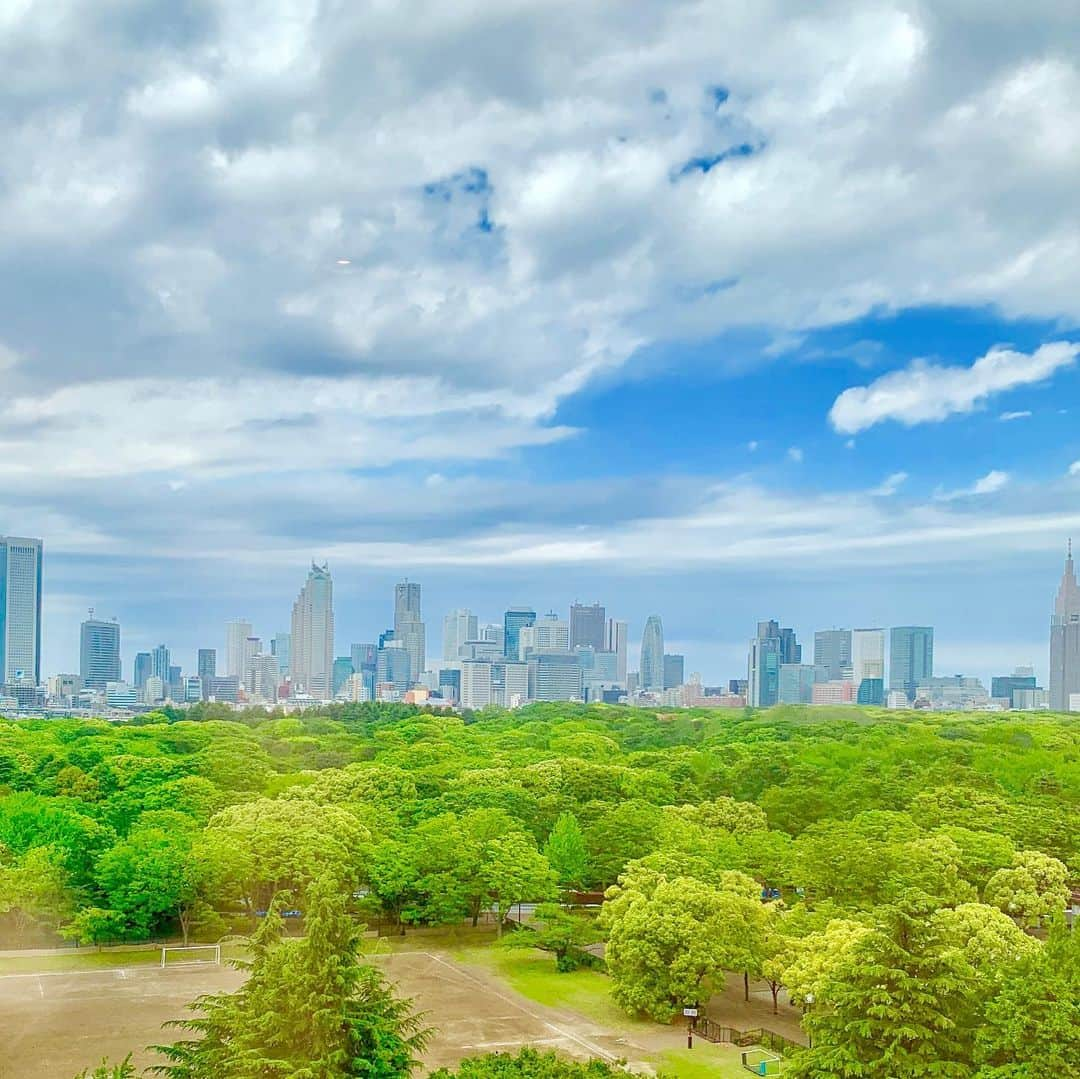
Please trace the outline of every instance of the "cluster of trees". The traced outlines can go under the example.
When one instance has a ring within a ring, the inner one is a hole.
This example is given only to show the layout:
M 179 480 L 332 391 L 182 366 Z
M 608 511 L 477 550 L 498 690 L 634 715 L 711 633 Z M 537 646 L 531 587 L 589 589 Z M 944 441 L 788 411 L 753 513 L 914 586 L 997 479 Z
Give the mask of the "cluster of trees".
M 0 935 L 17 942 L 54 930 L 87 942 L 171 934 L 213 939 L 239 917 L 255 925 L 281 891 L 301 896 L 311 882 L 328 876 L 368 908 L 365 915 L 401 927 L 475 919 L 494 908 L 498 925 L 515 902 L 553 900 L 564 888 L 611 889 L 602 918 L 615 996 L 625 1008 L 663 1018 L 706 995 L 725 970 L 755 974 L 807 1004 L 814 1076 L 867 1074 L 856 1041 L 880 1048 L 884 1035 L 860 1010 L 868 998 L 903 999 L 904 984 L 883 989 L 875 974 L 910 956 L 909 989 L 933 972 L 954 1010 L 923 1001 L 909 1017 L 901 1005 L 880 1005 L 910 1031 L 930 1029 L 959 1068 L 998 1067 L 993 1030 L 1016 1040 L 1018 1013 L 1049 1028 L 1062 1019 L 1053 1009 L 1010 1010 L 1029 968 L 1053 977 L 1071 945 L 1058 939 L 1044 945 L 1024 931 L 1060 915 L 1071 881 L 1080 876 L 1080 729 L 1069 717 L 899 715 L 871 710 L 778 708 L 765 713 L 664 712 L 562 703 L 463 716 L 435 715 L 404 706 L 338 706 L 300 717 L 217 713 L 212 706 L 121 723 L 52 721 L 0 722 Z M 586 931 L 546 908 L 543 937 L 565 967 Z M 888 1058 L 889 1075 L 915 1075 L 901 1055 Z M 848 1020 L 850 1058 L 835 1056 Z

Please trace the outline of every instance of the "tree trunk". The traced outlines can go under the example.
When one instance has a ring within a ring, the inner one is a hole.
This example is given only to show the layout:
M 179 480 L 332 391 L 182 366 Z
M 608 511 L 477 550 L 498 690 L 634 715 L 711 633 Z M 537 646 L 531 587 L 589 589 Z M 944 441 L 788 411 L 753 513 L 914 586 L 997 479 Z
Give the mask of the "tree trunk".
M 776 982 L 770 982 L 770 989 L 772 994 L 773 1004 L 773 1013 L 774 1015 L 778 1014 L 778 995 L 780 984 Z
M 749 1002 L 750 997 L 749 994 L 749 977 L 748 972 L 744 971 L 744 998 L 746 1002 Z

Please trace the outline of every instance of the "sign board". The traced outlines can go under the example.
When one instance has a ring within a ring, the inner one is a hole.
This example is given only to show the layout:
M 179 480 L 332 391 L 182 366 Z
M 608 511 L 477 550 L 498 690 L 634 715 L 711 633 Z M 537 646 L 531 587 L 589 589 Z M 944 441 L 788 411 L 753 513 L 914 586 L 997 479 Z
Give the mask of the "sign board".
M 697 1007 L 687 1007 L 683 1009 L 683 1016 L 690 1018 L 696 1018 L 699 1013 Z

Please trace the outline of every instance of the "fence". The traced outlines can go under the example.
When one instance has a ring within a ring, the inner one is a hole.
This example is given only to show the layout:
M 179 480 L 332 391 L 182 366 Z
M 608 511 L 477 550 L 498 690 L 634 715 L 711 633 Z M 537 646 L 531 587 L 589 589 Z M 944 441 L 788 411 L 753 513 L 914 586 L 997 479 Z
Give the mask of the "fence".
M 762 1046 L 776 1053 L 784 1053 L 804 1048 L 801 1044 L 767 1028 L 758 1028 L 742 1031 L 732 1027 L 719 1024 L 706 1016 L 702 1016 L 697 1019 L 694 1028 L 695 1033 L 709 1041 L 716 1043 L 729 1043 L 739 1047 Z

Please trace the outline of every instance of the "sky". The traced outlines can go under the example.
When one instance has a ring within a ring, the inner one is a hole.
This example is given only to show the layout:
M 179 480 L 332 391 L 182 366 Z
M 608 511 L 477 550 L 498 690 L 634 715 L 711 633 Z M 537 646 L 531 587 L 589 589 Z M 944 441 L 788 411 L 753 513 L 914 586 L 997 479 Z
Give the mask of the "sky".
M 600 601 L 639 638 L 647 614 L 662 614 L 668 646 L 709 682 L 745 675 L 746 643 L 759 619 L 776 618 L 809 642 L 817 627 L 934 624 L 938 673 L 1002 674 L 1029 662 L 1046 675 L 1048 623 L 1068 535 L 1080 533 L 1080 20 L 1058 0 L 828 3 L 563 0 L 369 0 L 7 1 L 0 20 L 0 533 L 45 539 L 44 670 L 72 670 L 84 610 L 121 619 L 125 658 L 164 640 L 186 667 L 198 646 L 223 646 L 225 619 L 249 616 L 262 636 L 284 628 L 311 559 L 328 560 L 334 574 L 339 653 L 392 622 L 392 584 L 403 575 L 422 582 L 431 656 L 438 655 L 443 613 L 466 605 L 493 622 L 509 604 L 564 611 L 572 600 Z

